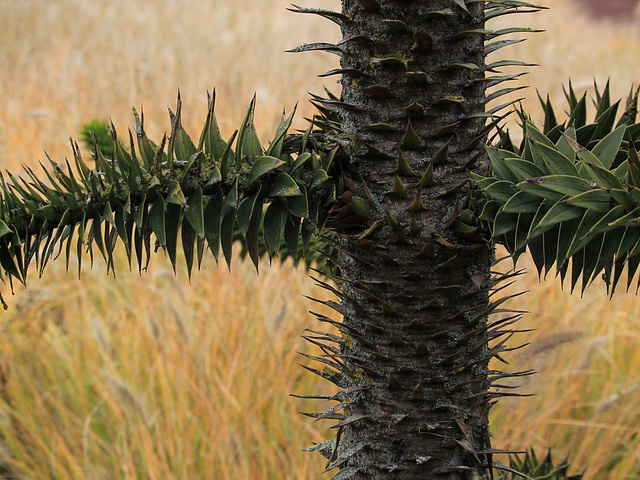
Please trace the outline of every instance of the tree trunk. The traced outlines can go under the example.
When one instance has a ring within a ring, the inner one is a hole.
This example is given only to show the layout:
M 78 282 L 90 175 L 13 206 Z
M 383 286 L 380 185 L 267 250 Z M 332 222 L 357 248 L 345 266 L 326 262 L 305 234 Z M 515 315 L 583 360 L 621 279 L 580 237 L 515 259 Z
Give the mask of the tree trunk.
M 338 424 L 337 447 L 330 452 L 330 466 L 340 467 L 335 479 L 456 479 L 489 478 L 491 459 L 488 424 L 490 402 L 488 361 L 494 352 L 489 348 L 487 324 L 489 273 L 493 250 L 469 224 L 473 200 L 468 171 L 486 166 L 481 140 L 485 124 L 484 35 L 468 31 L 484 28 L 484 3 L 447 0 L 378 0 L 344 0 L 342 13 L 351 19 L 342 23 L 342 96 L 338 105 L 345 131 L 357 139 L 359 148 L 350 155 L 347 177 L 356 180 L 357 195 L 374 205 L 365 229 L 340 236 L 343 333 L 335 359 L 341 370 L 335 377 L 343 390 L 339 397 L 344 415 Z

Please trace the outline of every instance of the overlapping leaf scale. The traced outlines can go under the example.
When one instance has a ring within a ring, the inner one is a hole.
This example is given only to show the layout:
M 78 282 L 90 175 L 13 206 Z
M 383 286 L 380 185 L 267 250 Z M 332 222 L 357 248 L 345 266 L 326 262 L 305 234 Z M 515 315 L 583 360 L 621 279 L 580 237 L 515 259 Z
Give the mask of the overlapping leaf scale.
M 278 255 L 281 243 L 296 261 L 306 254 L 310 239 L 323 226 L 326 207 L 333 192 L 330 180 L 338 145 L 320 142 L 310 126 L 303 136 L 288 134 L 294 114 L 283 116 L 272 142 L 265 148 L 260 144 L 253 122 L 255 103 L 253 99 L 240 129 L 226 141 L 220 134 L 214 111 L 215 95 L 208 99 L 208 114 L 197 144 L 192 141 L 182 125 L 182 103 L 179 96 L 175 113 L 170 111 L 171 133 L 156 144 L 146 135 L 143 116 L 134 111 L 135 135 L 130 132 L 126 149 L 112 125 L 113 159 L 105 158 L 94 137 L 93 169 L 87 165 L 77 144 L 72 141 L 73 167 L 68 161 L 63 167 L 51 160 L 40 176 L 25 166 L 26 176 L 0 175 L 0 270 L 12 281 L 26 282 L 28 266 L 35 261 L 40 272 L 50 259 L 64 252 L 67 260 L 73 251 L 82 262 L 82 252 L 88 251 L 92 260 L 95 247 L 113 270 L 113 251 L 119 241 L 123 243 L 130 262 L 135 258 L 139 271 L 147 266 L 152 248 L 152 234 L 156 249 L 165 251 L 175 269 L 179 250 L 183 252 L 190 273 L 196 260 L 200 264 L 207 244 L 217 261 L 221 246 L 226 263 L 230 263 L 232 243 L 241 238 L 255 266 L 265 251 L 271 257 Z
M 516 259 L 528 248 L 540 275 L 547 274 L 554 266 L 562 281 L 567 277 L 573 290 L 581 277 L 582 292 L 597 276 L 602 275 L 612 295 L 625 269 L 627 274 L 626 288 L 630 286 L 639 264 L 640 244 L 640 161 L 635 146 L 640 130 L 634 123 L 638 92 L 629 95 L 627 109 L 618 122 L 612 121 L 608 87 L 601 93 L 596 89 L 596 121 L 587 125 L 583 101 L 576 98 L 572 86 L 567 93 L 571 111 L 568 123 L 558 124 L 550 102 L 541 100 L 546 115 L 543 130 L 538 129 L 521 111 L 522 126 L 524 137 L 518 149 L 509 141 L 486 149 L 494 169 L 493 176 L 474 176 L 486 200 L 481 217 L 487 223 L 496 242 L 503 244 Z

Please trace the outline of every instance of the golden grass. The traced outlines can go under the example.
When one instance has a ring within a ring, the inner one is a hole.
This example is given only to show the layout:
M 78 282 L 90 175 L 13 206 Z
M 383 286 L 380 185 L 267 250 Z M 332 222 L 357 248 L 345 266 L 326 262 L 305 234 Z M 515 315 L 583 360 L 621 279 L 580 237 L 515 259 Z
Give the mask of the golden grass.
M 594 23 L 587 18 L 580 8 L 580 0 L 541 0 L 534 3 L 550 8 L 534 15 L 526 14 L 501 17 L 492 21 L 491 26 L 503 28 L 516 25 L 546 31 L 542 33 L 519 35 L 527 41 L 496 52 L 488 57 L 490 62 L 504 57 L 538 65 L 532 68 L 524 69 L 530 73 L 508 86 L 527 85 L 533 88 L 515 93 L 507 97 L 501 97 L 496 103 L 503 103 L 505 98 L 524 98 L 522 104 L 526 112 L 532 115 L 535 120 L 541 120 L 541 109 L 534 88 L 545 98 L 548 93 L 560 119 L 567 106 L 562 86 L 567 86 L 570 78 L 578 96 L 586 92 L 591 95 L 595 79 L 602 90 L 610 78 L 612 100 L 623 98 L 622 109 L 632 84 L 637 87 L 640 83 L 640 63 L 636 62 L 640 55 L 640 29 L 637 21 L 624 24 Z
M 304 126 L 303 117 L 314 111 L 306 100 L 308 91 L 321 92 L 322 81 L 315 76 L 337 66 L 337 57 L 327 53 L 287 54 L 283 52 L 306 42 L 339 40 L 339 28 L 319 18 L 286 12 L 289 0 L 272 0 L 256 2 L 250 0 L 165 2 L 116 0 L 109 2 L 74 0 L 50 2 L 36 0 L 12 3 L 3 8 L 0 54 L 3 66 L 0 73 L 3 94 L 0 122 L 0 145 L 5 167 L 35 162 L 45 149 L 56 159 L 68 155 L 68 135 L 75 136 L 80 124 L 94 118 L 111 118 L 121 132 L 132 123 L 131 106 L 143 107 L 150 135 L 156 139 L 169 127 L 166 105 L 174 107 L 179 87 L 184 103 L 184 123 L 189 132 L 197 132 L 206 116 L 206 91 L 216 88 L 218 95 L 218 117 L 221 128 L 228 136 L 237 128 L 254 93 L 258 99 L 257 123 L 262 138 L 276 128 L 283 106 L 290 110 L 301 100 L 298 125 Z M 316 6 L 339 7 L 337 0 L 316 0 Z M 330 87 L 335 85 L 333 80 L 323 82 Z
M 302 448 L 325 437 L 320 426 L 297 414 L 298 410 L 313 411 L 320 406 L 289 397 L 290 392 L 305 394 L 326 392 L 327 388 L 295 364 L 302 359 L 295 351 L 309 351 L 299 334 L 309 325 L 308 302 L 302 295 L 317 294 L 305 272 L 286 264 L 262 265 L 260 278 L 250 264 L 237 261 L 231 274 L 208 259 L 189 285 L 184 272 L 175 273 L 161 261 L 142 277 L 127 273 L 126 262 L 120 265 L 123 275 L 116 281 L 106 278 L 102 268 L 83 271 L 83 282 L 71 281 L 61 262 L 52 266 L 45 276 L 11 299 L 11 308 L 3 317 L 0 349 L 6 378 L 0 410 L 0 429 L 13 468 L 30 478 L 109 479 L 314 478 L 322 469 L 322 458 L 301 453 Z
M 518 449 L 533 446 L 540 455 L 552 446 L 558 461 L 570 453 L 574 472 L 586 468 L 588 479 L 617 479 L 636 478 L 640 473 L 640 438 L 637 434 L 640 423 L 640 410 L 636 398 L 640 384 L 640 323 L 640 302 L 635 292 L 625 293 L 622 288 L 609 302 L 604 286 L 596 283 L 586 290 L 584 296 L 561 289 L 559 280 L 550 278 L 540 284 L 533 265 L 525 260 L 519 267 L 527 266 L 528 270 L 506 293 L 530 291 L 510 306 L 528 311 L 516 328 L 535 331 L 517 335 L 510 346 L 526 343 L 531 344 L 507 356 L 508 366 L 495 361 L 492 367 L 516 372 L 533 369 L 539 373 L 516 382 L 522 387 L 517 392 L 535 396 L 522 399 L 502 399 L 492 411 L 493 444 L 499 448 Z
M 176 478 L 205 479 L 318 478 L 323 463 L 319 456 L 300 453 L 300 449 L 323 438 L 322 428 L 297 415 L 297 410 L 321 408 L 289 397 L 287 393 L 313 393 L 329 389 L 295 365 L 302 329 L 315 326 L 305 310 L 317 308 L 300 295 L 318 293 L 304 273 L 288 266 L 263 266 L 259 278 L 248 265 L 236 261 L 231 275 L 208 259 L 189 285 L 184 271 L 175 276 L 160 255 L 141 279 L 120 262 L 119 279 L 107 277 L 99 263 L 94 270 L 84 269 L 81 282 L 54 261 L 42 279 L 30 278 L 29 290 L 18 289 L 1 321 L 0 357 L 4 378 L 0 430 L 5 440 L 0 457 L 27 478 L 86 479 Z M 336 66 L 336 57 L 324 53 L 296 55 L 280 53 L 303 42 L 336 41 L 340 32 L 326 21 L 285 12 L 289 0 L 156 2 L 152 1 L 32 0 L 5 5 L 0 21 L 0 83 L 4 94 L 0 102 L 0 151 L 4 167 L 16 171 L 23 162 L 34 166 L 45 148 L 57 160 L 69 155 L 68 140 L 86 120 L 110 116 L 121 133 L 131 123 L 130 106 L 143 106 L 149 132 L 156 138 L 168 127 L 166 105 L 174 105 L 178 87 L 183 92 L 185 127 L 194 135 L 205 118 L 205 90 L 217 87 L 219 123 L 227 137 L 237 127 L 254 92 L 258 95 L 257 123 L 262 140 L 275 128 L 281 110 L 301 101 L 298 127 L 312 111 L 305 100 L 307 91 L 319 92 L 323 83 L 334 88 L 333 80 L 321 81 L 314 76 Z M 537 392 L 536 398 L 502 401 L 493 413 L 495 447 L 555 446 L 559 457 L 570 450 L 576 467 L 587 468 L 587 479 L 638 478 L 640 448 L 636 434 L 640 413 L 635 398 L 640 380 L 637 296 L 620 294 L 610 303 L 597 284 L 581 298 L 562 291 L 554 280 L 539 284 L 531 272 L 514 287 L 532 291 L 511 306 L 531 311 L 521 326 L 538 330 L 520 337 L 533 345 L 508 357 L 514 370 L 535 368 L 541 373 L 524 381 L 523 392 Z M 540 65 L 524 80 L 563 105 L 561 84 L 571 78 L 580 90 L 611 77 L 613 96 L 623 96 L 640 77 L 639 30 L 633 26 L 591 25 L 568 0 L 546 0 L 553 9 L 534 16 L 519 16 L 518 24 L 547 29 L 503 54 Z M 524 108 L 540 118 L 535 94 L 529 89 Z M 304 4 L 339 9 L 338 0 L 313 0 Z

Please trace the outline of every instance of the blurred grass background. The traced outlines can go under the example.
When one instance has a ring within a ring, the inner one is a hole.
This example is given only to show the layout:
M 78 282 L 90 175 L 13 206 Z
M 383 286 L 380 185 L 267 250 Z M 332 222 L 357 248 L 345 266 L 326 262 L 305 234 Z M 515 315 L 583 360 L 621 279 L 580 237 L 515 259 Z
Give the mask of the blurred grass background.
M 299 337 L 304 329 L 317 327 L 306 310 L 318 308 L 302 295 L 322 296 L 305 274 L 289 265 L 263 264 L 258 278 L 250 265 L 237 261 L 229 273 L 209 259 L 189 283 L 184 270 L 175 274 L 159 254 L 143 277 L 129 273 L 126 262 L 119 262 L 117 280 L 107 276 L 99 261 L 91 271 L 83 261 L 82 281 L 59 262 L 51 264 L 41 280 L 31 276 L 29 290 L 2 288 L 11 308 L 0 315 L 0 460 L 5 478 L 45 479 L 290 479 L 319 478 L 323 459 L 299 450 L 323 438 L 325 425 L 313 424 L 295 412 L 323 408 L 289 397 L 289 393 L 326 393 L 331 389 L 297 366 L 296 350 L 311 351 Z M 178 87 L 184 102 L 183 125 L 195 136 L 206 115 L 206 91 L 216 87 L 218 120 L 226 137 L 237 127 L 254 92 L 258 98 L 256 121 L 262 140 L 275 129 L 282 109 L 300 102 L 297 127 L 304 127 L 303 117 L 313 114 L 306 93 L 338 88 L 332 79 L 319 79 L 315 76 L 337 66 L 337 57 L 321 53 L 298 55 L 281 53 L 302 43 L 339 40 L 339 31 L 328 21 L 287 12 L 288 0 L 184 0 L 180 2 L 69 0 L 6 0 L 0 19 L 0 155 L 2 167 L 18 173 L 23 163 L 35 167 L 45 149 L 56 161 L 70 155 L 68 140 L 90 119 L 110 117 L 121 133 L 131 124 L 131 106 L 143 106 L 148 133 L 156 139 L 169 127 L 166 105 L 174 105 Z M 640 472 L 640 408 L 635 400 L 640 387 L 639 297 L 621 293 L 609 302 L 600 284 L 589 288 L 582 299 L 563 290 L 552 278 L 541 284 L 531 270 L 512 289 L 531 291 L 510 305 L 530 312 L 520 326 L 537 330 L 518 339 L 531 345 L 508 356 L 510 370 L 535 369 L 540 373 L 523 381 L 523 393 L 536 393 L 536 397 L 502 401 L 492 412 L 494 447 L 521 449 L 532 445 L 541 453 L 552 445 L 557 458 L 570 452 L 573 464 L 591 479 L 639 478 Z M 633 23 L 594 22 L 583 15 L 579 4 L 565 0 L 543 0 L 551 9 L 536 15 L 510 16 L 493 24 L 524 25 L 547 30 L 500 54 L 538 64 L 521 82 L 549 94 L 559 110 L 563 103 L 562 85 L 570 78 L 579 91 L 588 91 L 595 78 L 602 85 L 611 77 L 613 97 L 624 97 L 640 79 L 640 28 Z M 523 105 L 536 118 L 541 118 L 534 89 L 528 89 Z M 307 0 L 303 5 L 339 9 L 338 0 Z

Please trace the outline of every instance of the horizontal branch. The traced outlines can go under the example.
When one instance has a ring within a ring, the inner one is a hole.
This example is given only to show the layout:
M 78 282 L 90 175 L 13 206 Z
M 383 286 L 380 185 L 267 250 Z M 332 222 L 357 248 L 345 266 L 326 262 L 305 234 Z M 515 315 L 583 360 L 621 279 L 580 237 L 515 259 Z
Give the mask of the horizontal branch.
M 582 276 L 582 291 L 601 274 L 612 294 L 626 268 L 628 289 L 640 265 L 640 160 L 636 147 L 640 134 L 640 124 L 636 123 L 638 92 L 630 92 L 625 110 L 616 123 L 619 102 L 611 105 L 608 85 L 601 94 L 596 85 L 595 120 L 587 123 L 586 96 L 578 100 L 571 85 L 566 94 L 570 109 L 568 121 L 559 124 L 550 101 L 540 98 L 545 114 L 544 126 L 539 130 L 522 111 L 523 142 L 517 148 L 507 132 L 503 132 L 500 144 L 487 150 L 494 168 L 493 176 L 474 176 L 486 200 L 481 217 L 488 224 L 495 241 L 504 245 L 516 258 L 528 248 L 540 274 L 549 272 L 554 266 L 562 281 L 569 275 L 572 290 Z
M 67 264 L 72 250 L 77 253 L 80 268 L 83 252 L 88 251 L 93 261 L 94 245 L 106 261 L 108 269 L 114 269 L 114 250 L 119 240 L 124 244 L 130 265 L 134 256 L 140 271 L 148 265 L 151 249 L 151 233 L 155 240 L 155 250 L 165 250 L 174 268 L 180 243 L 190 274 L 196 259 L 199 267 L 206 245 L 218 261 L 220 250 L 229 265 L 233 242 L 240 239 L 255 266 L 265 252 L 272 258 L 282 253 L 293 256 L 296 261 L 307 254 L 310 241 L 323 226 L 336 193 L 336 164 L 344 139 L 338 141 L 337 134 L 313 129 L 313 122 L 303 134 L 289 134 L 293 114 L 283 117 L 269 146 L 262 147 L 253 123 L 255 104 L 254 98 L 239 129 L 227 141 L 220 135 L 214 111 L 215 95 L 209 98 L 208 114 L 197 145 L 181 126 L 182 106 L 179 94 L 175 113 L 170 111 L 172 132 L 157 144 L 149 139 L 144 129 L 144 117 L 135 113 L 135 133 L 129 132 L 128 149 L 122 144 L 112 124 L 113 158 L 105 158 L 94 134 L 93 169 L 86 165 L 77 143 L 72 141 L 73 163 L 61 166 L 49 158 L 50 168 L 39 175 L 26 166 L 26 176 L 1 175 L 0 230 L 0 270 L 10 280 L 26 281 L 28 268 L 34 261 L 40 272 L 64 250 Z

